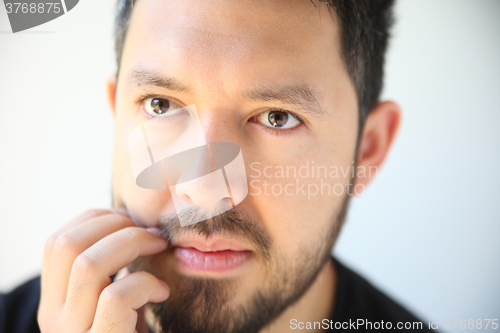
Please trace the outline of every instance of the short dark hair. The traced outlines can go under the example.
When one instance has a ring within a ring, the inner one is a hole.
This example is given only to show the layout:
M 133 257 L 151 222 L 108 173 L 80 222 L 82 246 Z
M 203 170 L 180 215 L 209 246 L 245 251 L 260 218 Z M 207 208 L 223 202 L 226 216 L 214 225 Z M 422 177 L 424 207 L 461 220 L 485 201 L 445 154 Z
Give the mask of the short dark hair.
M 342 53 L 347 70 L 357 92 L 359 111 L 359 129 L 363 127 L 365 119 L 369 111 L 375 106 L 379 99 L 383 84 L 383 79 L 385 56 L 388 43 L 390 29 L 393 24 L 393 5 L 395 0 L 310 0 L 314 3 L 318 1 L 333 9 L 339 21 L 338 25 L 340 29 Z M 115 21 L 115 50 L 118 71 L 120 67 L 123 48 L 134 0 L 118 0 Z

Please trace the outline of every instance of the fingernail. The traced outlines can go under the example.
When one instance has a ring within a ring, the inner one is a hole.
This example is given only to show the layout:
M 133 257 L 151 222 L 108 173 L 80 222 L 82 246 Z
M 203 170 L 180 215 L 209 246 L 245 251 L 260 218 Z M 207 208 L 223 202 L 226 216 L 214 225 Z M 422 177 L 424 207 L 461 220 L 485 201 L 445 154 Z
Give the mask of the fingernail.
M 163 291 L 162 293 L 165 301 L 167 299 L 170 297 L 170 288 L 167 284 L 167 283 L 161 280 L 159 280 L 160 284 L 162 285 L 164 290 Z
M 117 281 L 121 279 L 130 274 L 128 271 L 127 267 L 125 267 L 119 271 L 118 272 L 116 275 L 114 280 Z
M 158 228 L 154 227 L 150 227 L 152 228 L 147 228 L 146 230 L 156 236 L 156 237 L 163 238 L 161 231 Z
M 161 285 L 170 293 L 170 289 L 167 283 L 162 280 L 159 280 Z
M 130 217 L 127 210 L 123 207 L 117 207 L 110 209 L 111 212 L 116 214 L 120 214 L 126 216 L 126 217 Z

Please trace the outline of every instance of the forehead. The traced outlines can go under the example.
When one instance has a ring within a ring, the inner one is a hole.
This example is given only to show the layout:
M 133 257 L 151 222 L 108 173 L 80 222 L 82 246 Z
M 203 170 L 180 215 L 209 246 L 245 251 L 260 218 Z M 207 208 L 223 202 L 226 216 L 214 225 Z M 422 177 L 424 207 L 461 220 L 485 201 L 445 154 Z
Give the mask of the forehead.
M 314 4 L 309 0 L 237 0 L 137 0 L 133 11 L 122 58 L 122 71 L 129 71 L 134 68 L 154 69 L 170 77 L 174 77 L 189 83 L 198 89 L 209 88 L 227 94 L 238 87 L 265 83 L 287 84 L 286 80 L 311 82 L 333 75 L 342 68 L 338 28 L 332 15 L 326 7 L 318 2 Z

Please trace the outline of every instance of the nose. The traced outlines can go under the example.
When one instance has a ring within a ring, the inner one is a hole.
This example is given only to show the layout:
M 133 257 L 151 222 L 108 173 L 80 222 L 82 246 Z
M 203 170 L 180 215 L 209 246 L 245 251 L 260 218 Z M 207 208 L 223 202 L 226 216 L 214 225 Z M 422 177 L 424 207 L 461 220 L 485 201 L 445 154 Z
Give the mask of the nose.
M 224 211 L 233 208 L 231 195 L 221 170 L 217 170 L 206 175 L 192 180 L 175 185 L 175 191 L 178 197 L 189 205 L 201 207 L 205 210 L 216 211 Z
M 210 217 L 218 215 L 234 207 L 245 199 L 248 192 L 244 162 L 239 146 L 229 142 L 212 142 L 204 146 L 197 147 L 170 157 L 167 162 L 166 174 L 176 210 L 181 212 L 190 208 L 196 208 L 200 216 Z M 194 223 L 199 221 L 190 221 Z
M 230 125 L 231 121 L 222 121 L 230 117 L 224 117 L 225 113 L 232 114 L 231 110 L 221 109 L 203 108 L 198 110 L 199 127 L 206 142 L 206 146 L 193 149 L 185 154 L 183 161 L 175 161 L 178 166 L 183 165 L 182 175 L 176 183 L 175 192 L 178 198 L 190 205 L 195 205 L 207 209 L 217 209 L 224 211 L 232 208 L 243 200 L 242 195 L 246 194 L 242 188 L 246 186 L 246 173 L 239 146 L 230 142 L 234 131 Z
M 210 145 L 207 144 L 202 146 L 197 147 L 181 152 L 170 157 L 165 161 L 167 166 L 166 171 L 169 186 L 173 191 L 181 202 L 176 203 L 179 208 L 186 205 L 200 207 L 206 210 L 214 209 L 218 205 L 230 202 L 230 194 L 226 184 L 223 170 L 215 167 L 213 157 L 210 150 Z M 229 210 L 232 206 L 233 205 L 229 205 Z

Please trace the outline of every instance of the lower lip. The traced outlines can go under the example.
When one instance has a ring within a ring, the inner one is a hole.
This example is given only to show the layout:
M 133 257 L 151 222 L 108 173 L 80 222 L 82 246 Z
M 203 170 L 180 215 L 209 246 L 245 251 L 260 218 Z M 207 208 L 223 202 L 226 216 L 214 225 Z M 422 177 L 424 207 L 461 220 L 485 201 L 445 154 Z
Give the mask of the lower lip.
M 203 252 L 193 248 L 185 248 L 179 247 L 175 249 L 175 254 L 180 263 L 185 267 L 193 270 L 212 271 L 224 271 L 236 268 L 246 262 L 250 258 L 251 252 L 249 251 L 234 251 L 230 250 L 211 252 Z

